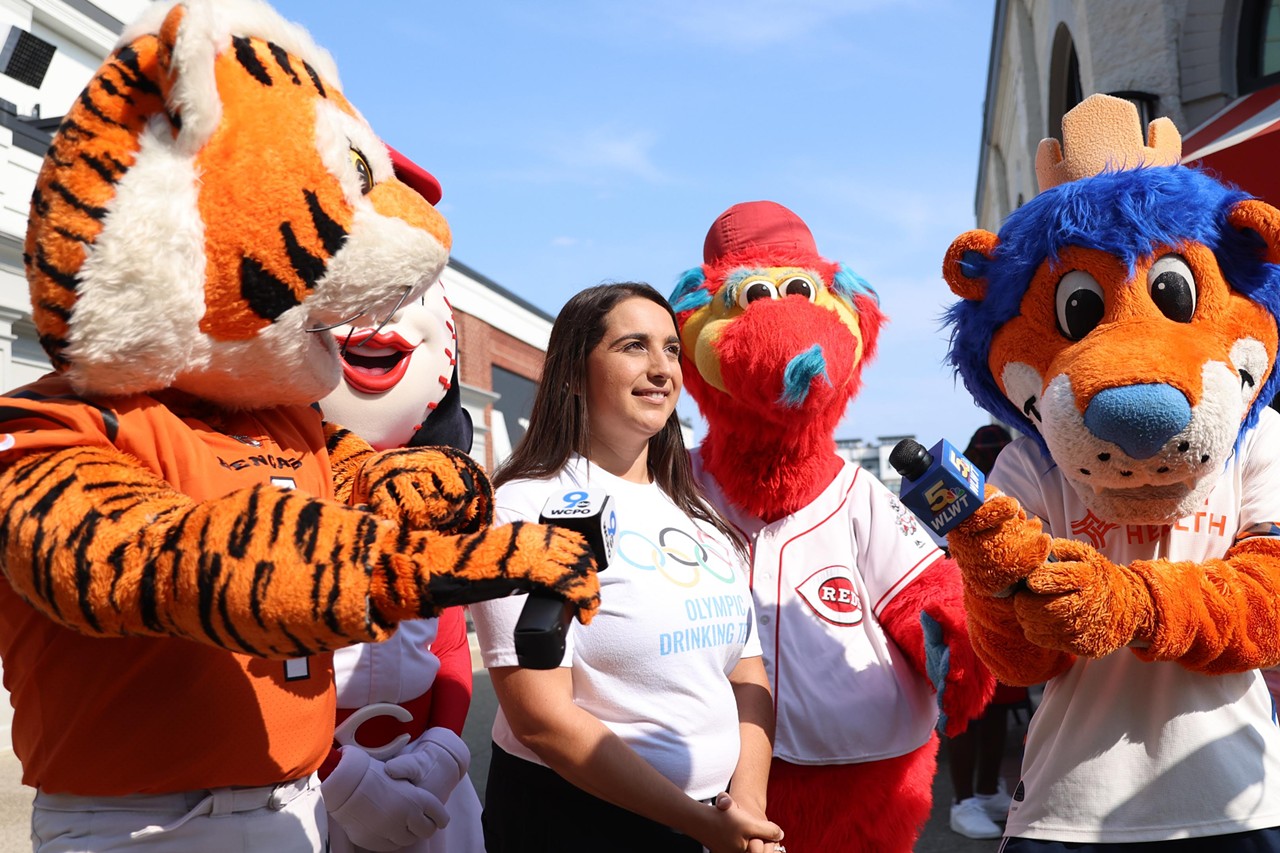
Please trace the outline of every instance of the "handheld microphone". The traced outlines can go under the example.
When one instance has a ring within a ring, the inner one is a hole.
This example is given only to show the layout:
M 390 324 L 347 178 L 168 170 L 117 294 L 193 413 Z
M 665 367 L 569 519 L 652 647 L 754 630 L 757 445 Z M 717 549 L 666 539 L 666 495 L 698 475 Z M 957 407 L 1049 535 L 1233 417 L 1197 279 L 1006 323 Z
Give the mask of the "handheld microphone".
M 889 463 L 903 478 L 899 500 L 938 535 L 943 536 L 977 510 L 983 504 L 985 478 L 983 472 L 945 439 L 928 450 L 910 437 L 899 442 L 889 454 Z
M 617 526 L 613 499 L 599 490 L 572 489 L 552 495 L 540 513 L 539 522 L 575 531 L 583 535 L 595 558 L 598 572 L 605 570 L 613 557 Z M 563 600 L 549 592 L 537 591 L 529 594 L 514 630 L 514 644 L 519 665 L 528 669 L 547 670 L 559 667 L 565 652 L 565 634 L 572 615 Z

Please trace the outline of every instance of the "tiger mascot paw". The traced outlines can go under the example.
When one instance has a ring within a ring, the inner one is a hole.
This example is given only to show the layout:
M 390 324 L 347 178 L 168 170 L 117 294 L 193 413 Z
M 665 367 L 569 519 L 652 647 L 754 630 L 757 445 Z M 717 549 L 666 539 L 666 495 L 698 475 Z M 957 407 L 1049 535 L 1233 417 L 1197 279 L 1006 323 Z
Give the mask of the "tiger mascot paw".
M 466 454 L 452 447 L 440 446 L 394 449 L 378 452 L 349 430 L 329 425 L 327 445 L 337 484 L 337 496 L 349 504 L 362 506 L 381 517 L 396 521 L 412 529 L 452 534 L 477 533 L 492 523 L 493 509 L 492 487 L 483 468 Z
M 493 516 L 492 490 L 487 476 L 477 463 L 461 451 L 445 446 L 384 451 L 366 462 L 354 484 L 353 500 L 383 517 L 397 519 L 415 529 L 457 534 L 478 532 L 490 524 Z
M 371 599 L 385 617 L 395 621 L 416 616 L 434 616 L 440 609 L 499 597 L 513 591 L 545 591 L 564 599 L 584 625 L 590 622 L 600 604 L 596 562 L 583 536 L 562 528 L 520 521 L 476 534 L 457 536 L 423 533 L 409 535 L 406 546 L 391 553 L 371 581 Z
M 1041 522 L 1027 513 L 1014 498 L 1002 494 L 988 485 L 984 504 L 969 518 L 955 528 L 948 536 L 949 549 L 960 568 L 966 587 L 975 594 L 992 597 L 1005 597 L 1037 567 L 1043 563 L 1049 552 L 1050 537 L 1043 532 Z

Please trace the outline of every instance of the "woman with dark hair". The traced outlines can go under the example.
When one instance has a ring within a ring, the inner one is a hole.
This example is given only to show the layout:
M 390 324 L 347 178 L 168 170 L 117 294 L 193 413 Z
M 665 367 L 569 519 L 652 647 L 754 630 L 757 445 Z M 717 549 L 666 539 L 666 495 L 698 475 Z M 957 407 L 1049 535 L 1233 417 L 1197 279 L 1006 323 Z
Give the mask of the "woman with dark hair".
M 483 819 L 488 853 L 619 851 L 783 851 L 780 829 L 764 817 L 774 716 L 744 566 L 741 540 L 701 495 L 693 479 L 675 408 L 682 383 L 675 318 L 662 296 L 646 284 L 626 283 L 590 287 L 567 302 L 554 323 L 528 430 L 513 454 L 494 476 L 497 520 L 536 519 L 547 498 L 570 489 L 606 491 L 615 501 L 618 525 L 614 560 L 601 575 L 601 608 L 589 626 L 570 625 L 563 662 L 554 670 L 519 668 L 512 636 L 525 597 L 502 599 L 471 608 L 482 653 L 499 701 Z

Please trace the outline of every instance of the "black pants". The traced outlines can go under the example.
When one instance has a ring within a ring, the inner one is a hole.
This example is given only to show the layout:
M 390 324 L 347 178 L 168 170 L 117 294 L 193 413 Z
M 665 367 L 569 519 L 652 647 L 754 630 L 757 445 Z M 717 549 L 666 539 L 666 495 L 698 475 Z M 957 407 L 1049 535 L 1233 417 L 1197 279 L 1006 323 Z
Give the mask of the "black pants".
M 494 744 L 489 768 L 482 821 L 487 853 L 686 853 L 701 853 L 703 847 L 699 842 L 669 828 L 593 796 L 572 785 L 550 769 L 511 755 Z
M 1000 848 L 1001 853 L 1202 853 L 1280 853 L 1280 827 L 1240 833 L 1156 842 L 1119 843 L 1103 844 L 1040 841 L 1018 838 L 1007 838 Z

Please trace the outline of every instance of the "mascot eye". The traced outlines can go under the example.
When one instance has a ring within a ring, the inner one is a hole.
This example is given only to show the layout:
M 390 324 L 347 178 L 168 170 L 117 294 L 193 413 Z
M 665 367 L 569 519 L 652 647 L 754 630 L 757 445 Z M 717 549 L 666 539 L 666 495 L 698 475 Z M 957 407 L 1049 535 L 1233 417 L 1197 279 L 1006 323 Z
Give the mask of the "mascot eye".
M 1091 275 L 1081 270 L 1073 270 L 1062 277 L 1057 285 L 1056 298 L 1057 319 L 1059 328 L 1063 335 L 1074 342 L 1082 339 L 1099 324 L 1105 311 L 1102 288 Z
M 745 309 L 749 303 L 762 299 L 778 299 L 778 293 L 773 284 L 766 281 L 756 280 L 743 283 L 738 292 L 738 304 Z
M 782 285 L 780 289 L 783 296 L 802 296 L 812 302 L 816 297 L 816 288 L 812 280 L 804 276 L 795 276 L 786 280 Z
M 363 154 L 357 149 L 352 147 L 349 152 L 350 158 L 353 166 L 359 178 L 361 185 L 361 193 L 367 195 L 371 190 L 373 186 L 372 170 Z
M 1149 273 L 1149 279 L 1151 296 L 1157 308 L 1168 318 L 1179 323 L 1189 323 L 1194 315 L 1196 304 L 1196 287 L 1193 273 L 1184 259 L 1176 255 L 1167 255 L 1160 258 L 1153 264 Z

